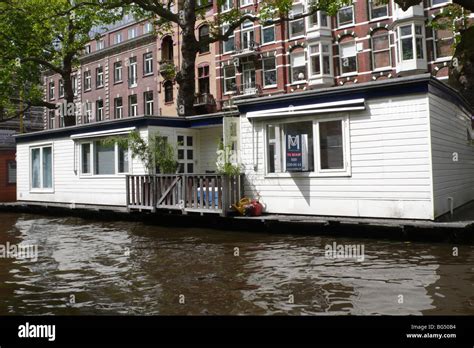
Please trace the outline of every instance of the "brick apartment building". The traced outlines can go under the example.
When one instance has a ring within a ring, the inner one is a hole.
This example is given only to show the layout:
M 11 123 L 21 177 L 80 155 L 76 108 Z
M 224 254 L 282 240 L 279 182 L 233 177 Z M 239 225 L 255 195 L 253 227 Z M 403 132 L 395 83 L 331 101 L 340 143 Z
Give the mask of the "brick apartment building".
M 451 32 L 442 30 L 435 32 L 425 25 L 427 18 L 439 12 L 450 1 L 442 0 L 426 0 L 404 12 L 391 0 L 388 5 L 379 4 L 376 0 L 356 0 L 353 5 L 342 9 L 332 18 L 321 12 L 303 19 L 266 26 L 261 23 L 245 22 L 228 41 L 202 47 L 196 59 L 196 113 L 205 114 L 233 108 L 233 101 L 237 99 L 294 92 L 314 88 L 341 85 L 427 72 L 441 79 L 447 78 L 453 40 Z M 80 60 L 81 65 L 74 75 L 76 100 L 81 109 L 77 119 L 77 124 L 142 115 L 177 116 L 176 101 L 178 86 L 169 72 L 173 66 L 181 66 L 180 39 L 177 29 L 171 34 L 157 35 L 148 21 L 137 22 L 129 16 L 102 33 L 100 39 L 89 44 Z M 59 75 L 45 76 L 45 94 L 48 101 L 61 102 L 64 92 Z M 242 10 L 257 13 L 260 6 L 258 0 L 227 0 L 220 9 L 223 13 L 239 5 Z M 63 127 L 58 111 L 46 111 L 44 121 L 46 129 Z M 205 5 L 206 17 L 211 18 L 219 9 L 216 1 Z M 209 28 L 204 22 L 196 26 L 196 37 L 209 35 Z M 306 1 L 294 2 L 293 14 L 307 11 Z

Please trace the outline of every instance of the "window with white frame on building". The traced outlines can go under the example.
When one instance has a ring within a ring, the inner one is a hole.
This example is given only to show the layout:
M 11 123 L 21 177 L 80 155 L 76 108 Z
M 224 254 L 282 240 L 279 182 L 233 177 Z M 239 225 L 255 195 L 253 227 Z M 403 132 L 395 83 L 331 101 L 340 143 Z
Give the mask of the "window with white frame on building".
M 199 37 L 199 52 L 200 54 L 207 53 L 210 51 L 209 34 L 209 26 L 207 25 L 203 25 L 198 29 Z
M 262 39 L 262 44 L 266 44 L 271 43 L 275 41 L 275 26 L 273 25 L 262 25 L 261 28 L 262 32 L 261 35 Z
M 264 87 L 275 87 L 277 84 L 277 77 L 276 62 L 276 58 L 274 57 L 267 57 L 269 58 L 264 58 L 262 62 L 263 72 L 263 83 Z
M 50 129 L 54 129 L 55 127 L 55 110 L 49 110 L 48 112 L 49 128 Z
M 128 29 L 128 39 L 132 39 L 137 37 L 138 35 L 138 29 L 139 28 L 136 27 Z
M 357 64 L 357 55 L 356 44 L 354 40 L 350 40 L 352 41 L 342 43 L 339 45 L 340 57 L 340 64 L 341 74 L 343 75 L 345 74 L 356 73 L 358 69 Z
M 153 91 L 146 91 L 148 92 L 144 92 L 144 103 L 145 115 L 147 115 L 149 116 L 154 114 L 154 100 Z
M 103 121 L 104 119 L 104 101 L 102 100 L 97 100 L 96 103 L 96 121 Z
M 85 116 L 84 123 L 91 123 L 93 118 L 92 111 L 92 102 L 87 101 L 85 104 Z
M 323 11 L 317 11 L 317 12 L 313 14 L 308 17 L 309 27 L 312 28 L 316 28 L 320 27 L 329 28 L 329 22 L 327 14 Z
M 111 144 L 105 144 L 101 141 L 95 141 L 94 144 L 94 175 L 115 175 L 115 146 Z
M 231 52 L 235 50 L 235 35 L 233 34 L 229 36 L 229 38 L 225 41 L 223 41 L 222 45 L 223 49 L 223 53 L 226 53 Z M 222 30 L 223 34 L 228 30 L 229 26 L 227 25 L 223 25 Z
M 223 68 L 224 74 L 223 72 L 224 80 L 224 93 L 228 93 L 235 92 L 236 90 L 236 70 L 234 65 L 228 65 Z
M 128 81 L 129 87 L 136 87 L 137 85 L 138 76 L 137 71 L 137 57 L 131 57 L 129 58 L 128 77 Z
M 240 6 L 243 7 L 248 6 L 253 4 L 253 0 L 240 0 Z
M 390 46 L 389 31 L 384 29 L 379 29 L 373 33 L 371 38 L 372 50 L 372 56 L 373 70 L 388 68 L 391 68 L 391 55 Z
M 230 11 L 233 7 L 233 0 L 223 0 L 222 4 L 221 5 L 221 12 L 225 12 Z
M 103 67 L 99 67 L 97 68 L 96 69 L 96 88 L 100 88 L 104 86 L 104 71 Z
M 165 81 L 163 85 L 165 93 L 165 103 L 169 103 L 173 102 L 174 98 L 173 84 L 172 82 L 168 80 L 169 81 Z
M 86 45 L 85 48 L 85 54 L 90 54 L 91 52 L 91 45 Z
M 293 52 L 290 54 L 291 62 L 291 82 L 294 83 L 301 82 L 306 80 L 306 65 L 305 52 L 303 51 L 299 51 L 297 52 Z
M 88 91 L 91 90 L 92 86 L 92 84 L 91 79 L 92 79 L 91 75 L 91 71 L 89 70 L 85 71 L 84 71 L 83 77 L 84 75 L 84 91 Z
M 17 165 L 16 161 L 7 161 L 7 184 L 15 184 L 17 181 Z
M 442 5 L 452 2 L 449 0 L 431 0 L 431 5 L 433 6 Z
M 119 32 L 115 34 L 114 39 L 114 44 L 118 44 L 122 42 L 123 40 L 122 34 L 123 33 Z
M 435 58 L 437 60 L 439 59 L 450 58 L 453 56 L 454 48 L 454 42 L 453 31 L 450 29 L 438 29 L 433 31 L 434 32 Z
M 122 76 L 123 67 L 122 66 L 122 62 L 120 61 L 114 63 L 114 83 L 117 83 L 122 82 L 123 77 Z
M 209 94 L 210 92 L 210 80 L 209 69 L 209 65 L 204 65 L 199 67 L 198 68 L 198 88 L 199 94 Z
M 90 143 L 83 143 L 85 144 L 81 144 L 81 174 L 91 174 L 91 164 L 92 160 L 91 156 L 92 152 L 91 150 L 92 144 Z
M 242 24 L 241 29 L 241 41 L 242 49 L 250 49 L 254 47 L 254 40 L 255 36 L 253 22 L 248 20 Z
M 48 190 L 52 189 L 53 185 L 53 164 L 52 145 L 44 145 L 46 146 L 33 147 L 30 151 L 31 165 L 30 163 L 31 173 L 31 188 L 35 190 Z
M 102 39 L 96 41 L 96 49 L 97 51 L 101 50 L 105 48 L 105 41 Z
M 131 94 L 128 98 L 129 108 L 129 117 L 137 116 L 138 114 L 138 99 L 136 94 L 132 95 Z
M 55 85 L 54 81 L 50 81 L 48 87 L 49 85 L 48 89 L 49 93 L 48 98 L 49 96 L 49 100 L 54 100 L 55 98 Z
M 65 90 L 64 87 L 64 81 L 65 80 L 61 79 L 59 81 L 59 87 L 58 85 L 59 91 L 58 89 L 59 95 L 60 98 L 64 97 Z
M 290 38 L 293 38 L 306 35 L 305 34 L 305 18 L 301 18 L 290 21 L 289 24 Z M 292 17 L 296 17 L 304 12 L 303 5 L 294 5 L 292 9 L 290 14 L 290 18 Z
M 340 9 L 337 13 L 337 23 L 339 27 L 346 26 L 354 24 L 354 9 L 353 5 L 345 7 L 344 7 Z
M 122 119 L 123 117 L 123 101 L 122 97 L 118 97 L 114 98 L 114 118 L 117 119 Z
M 344 116 L 331 119 L 294 122 L 285 121 L 272 123 L 266 126 L 266 172 L 270 174 L 274 173 L 297 172 L 313 172 L 324 176 L 339 175 L 348 175 L 348 170 L 346 160 L 348 156 L 345 144 L 347 128 L 346 126 L 347 120 Z M 317 151 L 314 150 L 316 145 Z
M 77 96 L 78 90 L 78 80 L 76 75 L 74 75 L 71 77 L 72 81 L 73 92 L 74 96 Z
M 398 27 L 397 34 L 398 44 L 399 60 L 405 61 L 409 60 L 418 59 L 424 59 L 424 40 L 423 29 L 422 25 L 418 24 L 410 23 L 412 24 L 405 25 Z
M 331 75 L 331 54 L 330 50 L 331 48 L 330 43 L 318 43 L 310 46 L 309 47 L 310 71 L 311 76 Z
M 143 25 L 143 33 L 146 34 L 151 33 L 153 30 L 153 24 L 149 22 L 148 22 Z
M 381 18 L 387 17 L 388 15 L 388 2 L 384 2 L 383 0 L 368 0 L 369 6 L 369 10 L 370 18 L 371 20 Z
M 80 161 L 81 175 L 85 176 L 94 175 L 111 175 L 124 174 L 129 172 L 129 163 L 130 157 L 128 149 L 122 147 L 117 143 L 105 143 L 101 140 L 97 140 L 92 142 L 87 142 L 81 143 L 80 150 Z
M 152 52 L 148 52 L 143 55 L 143 63 L 144 75 L 148 75 L 153 74 L 153 54 Z

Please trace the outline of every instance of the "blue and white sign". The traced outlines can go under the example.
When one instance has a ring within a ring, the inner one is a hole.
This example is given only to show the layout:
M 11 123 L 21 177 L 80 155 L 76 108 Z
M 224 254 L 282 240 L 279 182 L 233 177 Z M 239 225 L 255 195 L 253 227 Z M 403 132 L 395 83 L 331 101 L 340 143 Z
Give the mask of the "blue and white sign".
M 308 138 L 307 134 L 298 134 L 286 133 L 286 172 L 299 172 L 308 170 L 308 145 L 307 147 Z

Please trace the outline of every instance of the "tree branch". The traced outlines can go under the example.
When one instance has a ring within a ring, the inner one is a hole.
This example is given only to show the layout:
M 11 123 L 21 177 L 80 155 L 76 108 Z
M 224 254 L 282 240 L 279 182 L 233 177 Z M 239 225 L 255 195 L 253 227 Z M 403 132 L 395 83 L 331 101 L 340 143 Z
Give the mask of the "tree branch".
M 53 71 L 59 74 L 64 74 L 64 71 L 60 68 L 49 62 L 37 57 L 28 57 L 24 58 L 21 58 L 21 62 L 33 62 L 48 68 Z

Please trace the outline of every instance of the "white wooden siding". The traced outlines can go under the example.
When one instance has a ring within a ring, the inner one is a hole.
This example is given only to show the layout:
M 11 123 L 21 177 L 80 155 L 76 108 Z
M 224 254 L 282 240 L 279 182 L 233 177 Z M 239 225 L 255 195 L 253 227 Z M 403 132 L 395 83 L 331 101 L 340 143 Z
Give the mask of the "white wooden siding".
M 217 151 L 219 142 L 222 137 L 223 132 L 221 124 L 216 127 L 203 128 L 199 130 L 200 149 L 199 154 L 200 155 L 199 166 L 201 173 L 205 173 L 207 171 L 216 171 L 217 167 L 216 165 L 217 159 Z
M 470 117 L 456 105 L 449 101 L 441 98 L 431 93 L 429 103 L 431 117 L 430 121 L 432 144 L 433 180 L 434 202 L 434 215 L 437 217 L 450 211 L 450 204 L 449 197 L 453 198 L 454 208 L 464 204 L 474 199 L 474 146 L 469 144 L 467 136 L 468 127 L 470 127 Z M 457 153 L 458 158 L 457 162 L 453 161 L 453 153 Z
M 253 124 L 244 116 L 241 120 L 241 156 L 247 177 L 245 186 L 246 194 L 253 197 L 259 196 L 268 213 L 329 215 L 371 217 L 433 219 L 431 166 L 429 153 L 428 98 L 425 94 L 381 100 L 368 100 L 368 110 L 349 112 L 349 127 L 351 176 L 342 177 L 316 177 L 312 175 L 265 175 L 265 159 L 264 128 L 270 121 L 257 120 Z M 316 119 L 334 118 L 335 114 L 315 115 Z

